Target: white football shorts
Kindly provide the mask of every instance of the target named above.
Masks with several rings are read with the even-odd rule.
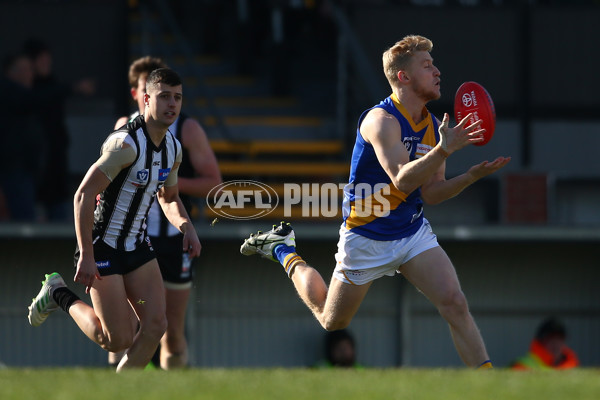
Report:
[[[422,225],[416,233],[411,236],[397,240],[387,241],[373,240],[352,232],[342,225],[340,229],[340,238],[338,242],[338,250],[335,256],[336,266],[332,276],[345,283],[355,285],[362,285],[386,275],[393,276],[399,272],[398,268],[422,252],[438,246],[437,237],[433,232],[428,220],[424,218]]]

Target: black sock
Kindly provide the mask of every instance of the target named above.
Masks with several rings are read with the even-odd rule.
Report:
[[[70,306],[76,301],[81,299],[67,287],[59,287],[53,291],[53,298],[56,302],[64,311],[68,313]]]

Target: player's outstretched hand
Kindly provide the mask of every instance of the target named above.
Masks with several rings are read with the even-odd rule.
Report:
[[[502,168],[510,162],[511,157],[499,157],[491,162],[485,161],[476,165],[472,166],[467,172],[474,180],[478,180],[493,173]]]
[[[449,114],[445,112],[443,120],[438,130],[440,135],[440,145],[446,152],[450,154],[463,148],[468,145],[480,142],[484,140],[483,135],[485,129],[480,128],[482,121],[480,120],[470,125],[465,126],[472,116],[471,112],[468,114],[453,128],[449,127]]]

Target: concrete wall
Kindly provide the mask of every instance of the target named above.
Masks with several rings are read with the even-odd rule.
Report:
[[[583,365],[600,365],[600,296],[594,285],[600,278],[597,266],[597,239],[543,241],[515,239],[461,241],[442,232],[442,243],[455,264],[463,287],[495,363],[501,367],[526,351],[537,324],[546,316],[555,315],[564,320],[569,330],[569,342],[579,355]],[[218,236],[203,230],[204,253],[196,266],[194,289],[190,303],[188,330],[192,365],[201,367],[310,366],[322,357],[323,331],[298,298],[293,287],[277,264],[256,257],[248,258],[238,254],[241,237],[246,234],[244,224],[223,227]],[[0,263],[4,277],[0,282],[0,360],[8,365],[19,366],[75,365],[103,366],[106,358],[105,352],[88,340],[62,311],[53,314],[43,326],[34,329],[27,324],[27,307],[39,289],[44,272],[59,271],[69,283],[73,276],[72,257],[74,242],[72,238],[19,239],[4,237],[0,241]],[[357,339],[359,359],[366,366],[460,366],[445,323],[426,299],[401,277],[397,276],[376,281],[350,327]],[[300,226],[297,230],[299,253],[321,271],[327,281],[331,276],[336,240],[336,225],[323,224],[318,227],[318,236],[310,235],[316,228]],[[70,284],[84,299],[89,300],[77,285]]]

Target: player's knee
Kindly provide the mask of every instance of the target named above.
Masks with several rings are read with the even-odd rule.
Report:
[[[326,318],[322,323],[323,328],[328,331],[334,331],[344,329],[348,327],[351,321],[351,319],[346,319],[338,318],[332,317],[334,318]]]
[[[446,294],[438,306],[439,312],[444,318],[450,322],[451,320],[465,316],[469,313],[467,300],[464,294],[461,290],[455,290],[457,291],[452,291]]]
[[[159,341],[167,330],[168,326],[167,319],[165,315],[155,315],[150,318],[142,323],[142,328],[145,334],[157,339]]]
[[[133,341],[133,337],[129,335],[124,335],[115,334],[108,336],[104,335],[100,338],[99,343],[102,348],[110,352],[116,353],[121,351],[126,350],[131,347]]]

